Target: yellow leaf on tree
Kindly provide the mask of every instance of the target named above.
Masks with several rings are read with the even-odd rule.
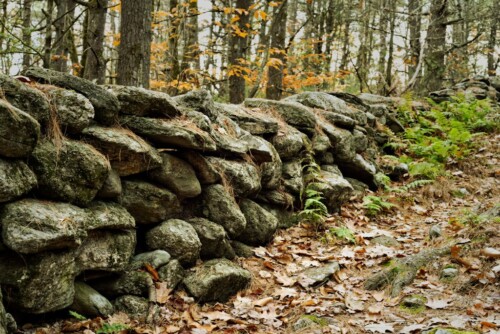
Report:
[[[267,67],[272,67],[278,69],[280,69],[283,64],[282,60],[277,58],[270,58],[268,62],[266,64]]]

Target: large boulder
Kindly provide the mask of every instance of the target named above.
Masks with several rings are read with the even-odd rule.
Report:
[[[13,106],[4,100],[0,98],[0,156],[12,158],[23,158],[28,156],[32,152],[36,145],[40,136],[40,126],[36,119],[23,111]]]
[[[75,261],[75,254],[73,250],[68,251],[46,252],[30,255],[22,256],[13,252],[0,253],[0,284],[7,288],[9,293],[5,295],[6,302],[15,310],[28,313],[41,314],[59,310],[69,306],[73,302],[74,296],[74,280],[78,272]]]
[[[281,127],[277,134],[270,139],[271,144],[274,146],[279,155],[282,160],[287,160],[296,158],[304,146],[304,139],[305,135],[293,127],[288,125]]]
[[[0,87],[6,100],[11,104],[17,108],[24,111],[29,114],[42,124],[46,124],[50,115],[50,106],[49,101],[44,93],[16,79],[0,73]]]
[[[7,204],[4,208],[0,217],[0,224],[2,227],[2,236],[4,244],[11,249],[19,253],[26,254],[32,254],[50,250],[57,250],[78,247],[86,236],[86,226],[89,221],[89,216],[85,210],[70,204],[45,201],[30,199],[24,199],[19,201]]]
[[[104,183],[109,173],[110,167],[108,160],[100,153],[91,146],[81,142],[69,140],[62,141],[61,146],[57,145],[47,140],[38,144],[33,152],[29,161],[38,178],[38,187],[37,192],[43,196],[52,199],[65,201],[84,206],[90,203]]]
[[[123,116],[121,119],[121,125],[128,127],[140,135],[160,145],[164,145],[168,147],[175,147],[203,151],[212,152],[216,150],[216,144],[209,134],[202,130],[194,123],[187,119],[174,119],[170,120],[166,119],[149,118],[133,116]]]
[[[222,226],[203,218],[193,218],[188,220],[195,230],[201,242],[201,250],[200,255],[202,259],[220,258],[224,257],[230,259],[234,259],[235,255],[227,237],[227,233]]]
[[[307,107],[299,103],[291,101],[278,101],[263,99],[253,98],[244,100],[245,106],[252,108],[258,108],[265,112],[275,112],[290,125],[295,127],[308,133],[313,133],[316,125],[316,118],[313,112]]]
[[[201,243],[197,233],[191,224],[179,219],[171,219],[164,222],[158,226],[150,230],[146,234],[146,243],[149,249],[155,250],[159,249],[167,251],[174,258],[179,260],[184,265],[189,266],[195,264],[196,260],[200,257]]]
[[[232,188],[235,194],[241,197],[246,197],[255,195],[261,190],[261,175],[257,166],[249,162],[228,160],[216,157],[207,157],[207,159],[220,173],[222,178],[224,178]]]
[[[111,125],[116,122],[117,115],[119,110],[119,102],[114,94],[88,80],[62,72],[37,67],[33,67],[24,71],[24,75],[34,79],[37,81],[54,85],[64,88],[73,90],[83,95],[91,101],[95,111],[95,119],[100,122],[106,125]]]
[[[114,310],[112,305],[109,300],[102,295],[90,286],[82,282],[75,282],[74,289],[75,287],[75,294],[73,302],[68,309],[70,309],[88,317],[97,317],[108,316],[112,314]]]
[[[47,86],[44,88],[52,106],[54,112],[50,117],[57,117],[51,121],[57,121],[58,124],[63,133],[78,134],[89,125],[94,116],[94,108],[89,100],[84,96],[72,90],[63,89],[51,86]]]
[[[265,244],[271,240],[278,225],[278,220],[270,213],[258,204],[248,199],[242,199],[240,203],[240,207],[246,219],[247,223],[245,228],[240,235],[236,239],[247,244],[257,246]]]
[[[123,180],[122,185],[122,193],[118,200],[132,215],[138,224],[147,224],[158,223],[166,219],[175,217],[183,211],[176,195],[167,189],[157,186],[147,182],[136,180]]]
[[[125,129],[95,126],[87,127],[83,132],[86,141],[95,147],[109,159],[112,168],[121,176],[126,176],[139,173],[159,167],[162,162],[160,155],[157,150],[150,145],[140,137],[130,131]]]
[[[303,175],[303,171],[302,164],[300,160],[294,160],[283,163],[282,174],[283,184],[286,191],[287,191],[294,195],[300,195],[304,187]]]
[[[169,153],[161,153],[162,164],[161,167],[150,171],[148,175],[150,179],[166,187],[182,198],[189,198],[198,196],[201,192],[201,186],[196,176],[195,171],[191,165],[185,161]]]
[[[209,186],[204,189],[202,194],[203,204],[203,215],[212,221],[224,227],[230,237],[233,238],[243,231],[246,225],[246,220],[234,198],[227,191],[222,185],[218,184]]]
[[[238,105],[215,103],[215,105],[221,113],[235,121],[240,127],[254,135],[272,134],[278,132],[278,121],[272,117],[263,113],[255,111],[245,107]]]
[[[120,103],[120,112],[124,114],[147,117],[175,117],[180,115],[180,111],[175,100],[166,93],[149,90],[140,87],[111,85],[106,87],[116,95]]]
[[[250,272],[240,267],[234,263],[226,259],[216,259],[205,262],[202,266],[198,267],[185,278],[183,283],[189,293],[200,302],[209,302],[213,301],[224,302],[230,297],[246,287],[251,282],[251,276]]]
[[[248,153],[251,157],[254,162],[258,163],[269,162],[273,161],[275,151],[276,151],[274,147],[267,141],[261,137],[254,136],[247,132],[240,139],[246,142],[248,146]]]
[[[88,237],[79,248],[76,260],[79,272],[90,270],[96,270],[108,272],[119,272],[125,269],[134,253],[136,242],[136,231],[132,230],[96,230],[88,232]]]
[[[8,160],[0,158],[0,202],[7,202],[17,198],[27,193],[37,185],[37,180],[35,175],[24,162],[17,160]]]

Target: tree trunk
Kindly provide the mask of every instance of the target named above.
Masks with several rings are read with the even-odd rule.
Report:
[[[286,34],[287,12],[287,0],[283,0],[280,6],[276,10],[273,16],[273,20],[277,23],[273,24],[270,32],[271,40],[271,49],[275,50],[274,54],[271,55],[271,61],[274,57],[275,61],[268,67],[268,77],[266,89],[266,98],[276,100],[281,99],[283,91],[283,80],[284,74],[283,72],[286,55],[284,54]]]
[[[83,76],[85,79],[94,80],[99,84],[104,84],[106,73],[106,64],[104,56],[104,44],[105,30],[106,16],[108,4],[108,0],[92,0],[88,8],[89,9],[87,27],[85,34],[85,40],[87,44],[83,46],[86,50],[85,55],[85,66]]]
[[[54,23],[56,35],[54,45],[51,47],[56,51],[51,57],[51,63],[50,67],[55,70],[62,72],[67,72],[67,65],[69,50],[69,30],[70,30],[74,15],[74,4],[72,0],[55,0],[57,11],[57,17]]]
[[[26,68],[31,65],[31,50],[28,49],[31,47],[31,12],[32,0],[24,0],[23,5],[23,25],[22,38],[24,46],[23,63],[23,67]]]
[[[44,47],[43,68],[50,68],[51,57],[52,43],[52,29],[53,17],[52,17],[54,9],[54,0],[48,0],[47,3],[46,26],[44,43]]]
[[[379,39],[380,51],[378,65],[378,75],[380,79],[378,87],[379,94],[385,95],[386,91],[387,83],[385,80],[386,64],[386,60],[388,48],[387,41],[387,32],[390,13],[387,12],[387,0],[380,0],[379,5],[380,5],[379,10],[380,14],[379,15]]]
[[[149,88],[150,57],[151,53],[151,33],[152,13],[153,5],[152,0],[144,0],[140,1],[130,0],[122,0],[120,35],[121,36],[119,49],[117,83],[121,85],[136,86]]]
[[[495,54],[495,48],[497,45],[497,40],[498,26],[500,19],[500,1],[495,1],[492,9],[491,15],[492,15],[490,28],[490,32],[488,42],[488,75],[495,76],[498,63],[498,58],[496,61],[494,56]]]
[[[248,37],[250,32],[247,26],[249,22],[249,8],[251,4],[251,0],[236,0],[236,9],[246,11],[239,14],[235,13],[232,15],[237,15],[239,19],[235,28],[231,33],[229,44],[229,55],[228,59],[229,63],[228,75],[229,79],[229,99],[230,103],[238,104],[243,102],[245,98],[245,90],[246,86],[244,76],[248,74],[244,71],[247,69],[246,60]]]
[[[409,0],[409,15],[408,19],[409,33],[409,41],[410,45],[409,58],[408,77],[411,79],[414,75],[419,61],[419,57],[421,52],[421,12],[422,10],[420,0]],[[419,82],[416,82],[417,87]]]

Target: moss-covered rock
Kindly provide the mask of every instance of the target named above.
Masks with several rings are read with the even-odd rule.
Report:
[[[272,134],[278,132],[278,124],[277,120],[266,114],[257,112],[248,108],[238,105],[215,103],[216,108],[223,114],[227,116],[237,123],[243,129],[254,135]]]
[[[122,187],[121,180],[119,174],[115,170],[111,169],[105,181],[102,186],[97,193],[96,198],[103,199],[112,199],[117,197],[121,195],[122,191]]]
[[[135,220],[131,215],[124,207],[117,203],[111,202],[92,202],[86,210],[90,215],[90,219],[86,226],[86,230],[107,229],[131,229],[135,228]]]
[[[234,259],[235,255],[234,251],[231,246],[227,237],[227,233],[222,226],[203,218],[193,218],[188,220],[195,230],[201,242],[201,248],[200,255],[202,259],[223,258]]]
[[[163,266],[158,269],[158,273],[162,281],[166,283],[167,288],[174,289],[181,283],[185,276],[186,272],[182,266],[179,261],[174,259],[170,261],[170,262]]]
[[[35,175],[24,162],[17,160],[9,160],[0,158],[0,202],[7,202],[17,198],[27,193],[36,186],[37,180]]]
[[[69,309],[83,315],[89,317],[108,316],[112,314],[114,310],[112,305],[109,300],[102,295],[90,286],[82,282],[75,282],[75,294],[73,302],[69,307]]]
[[[297,158],[299,153],[304,146],[304,134],[303,134],[292,126],[286,125],[275,135],[270,139],[271,144],[274,146],[280,157],[283,161],[292,159]]]
[[[219,171],[221,175],[228,183],[232,188],[235,194],[241,197],[253,196],[257,194],[261,188],[261,175],[257,165],[243,161],[238,161],[228,160],[216,157],[207,157],[207,160]]]
[[[247,244],[257,246],[265,244],[271,240],[278,226],[278,222],[277,218],[262,207],[256,203],[248,199],[242,199],[240,203],[240,207],[245,217],[247,223],[245,228],[238,236],[236,239]]]

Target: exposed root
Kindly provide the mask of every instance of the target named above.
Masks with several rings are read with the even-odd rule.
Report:
[[[407,285],[413,282],[420,268],[431,262],[436,258],[451,254],[451,245],[443,248],[424,250],[414,255],[409,256],[401,260],[397,260],[386,269],[368,278],[365,282],[364,287],[368,290],[379,290],[384,288],[389,285],[391,286],[391,296],[394,297],[400,294],[401,290]]]

